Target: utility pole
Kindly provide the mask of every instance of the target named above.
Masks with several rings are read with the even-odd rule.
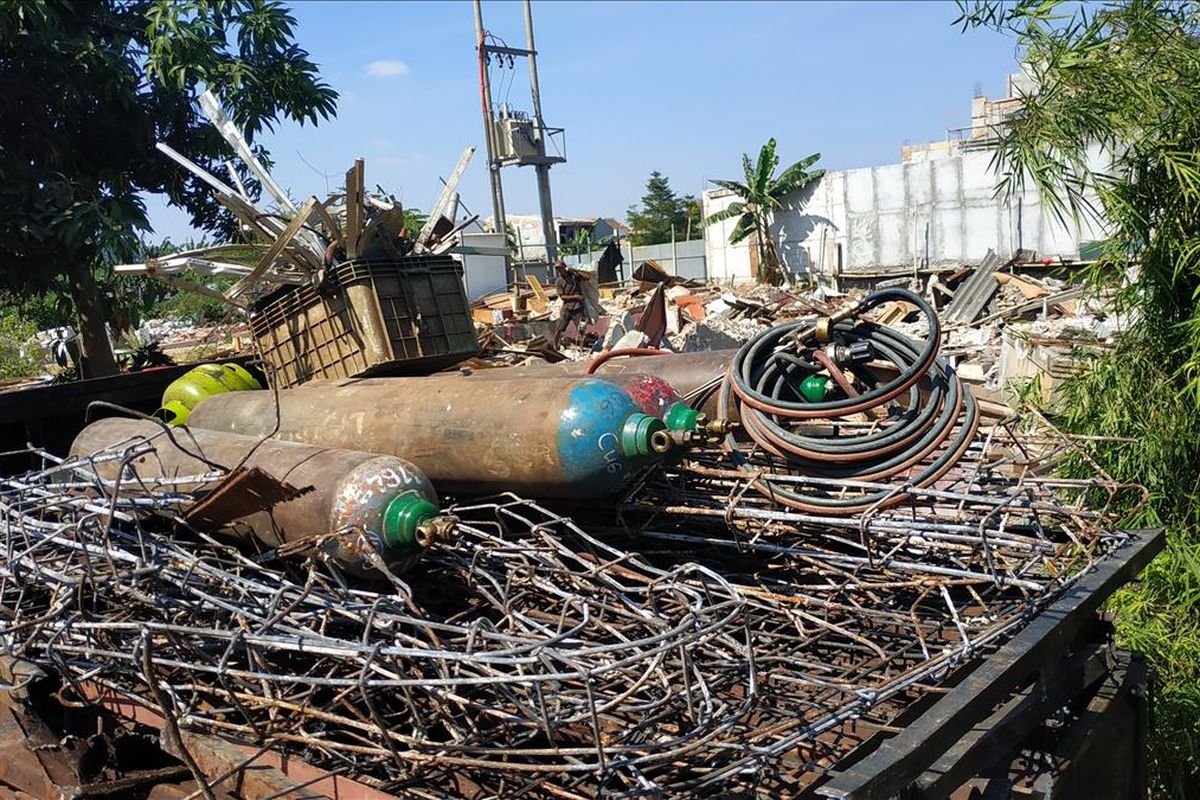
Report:
[[[524,11],[527,47],[523,49],[489,42],[483,24],[481,0],[474,0],[475,23],[481,79],[482,109],[495,214],[501,231],[504,220],[504,206],[500,170],[508,166],[534,166],[538,189],[541,224],[548,264],[556,259],[558,251],[557,233],[554,222],[549,173],[551,165],[565,162],[565,146],[560,138],[554,155],[547,154],[547,141],[563,135],[563,129],[546,127],[542,112],[530,0],[524,0]],[[499,119],[494,114],[488,70],[493,55],[502,68],[506,62],[511,69],[515,58],[528,58],[531,107],[531,116],[502,105]]]
[[[536,128],[536,146],[541,160],[535,164],[542,227],[548,263],[553,263],[557,256],[557,246],[549,178],[550,163],[546,162],[546,143],[545,127],[540,104],[540,91],[538,79],[531,7],[531,0],[524,0],[524,10],[533,116]]]
[[[485,130],[485,142],[496,232],[506,234],[506,225],[502,183],[495,139],[494,119],[487,63],[487,52],[484,39],[481,0],[474,0],[474,15],[481,87],[482,112]]]

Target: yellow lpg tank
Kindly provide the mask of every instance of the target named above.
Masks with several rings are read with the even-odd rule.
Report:
[[[161,412],[165,420],[172,425],[185,425],[192,410],[203,400],[214,395],[234,391],[259,390],[264,387],[245,369],[236,363],[203,364],[192,369],[171,383],[163,393]]]

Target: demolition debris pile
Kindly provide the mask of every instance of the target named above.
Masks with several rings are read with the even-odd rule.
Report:
[[[730,285],[677,278],[650,261],[634,269],[634,281],[598,287],[600,311],[594,324],[586,328],[584,340],[607,349],[620,346],[658,347],[680,353],[734,349],[777,325],[833,314],[841,306],[861,300],[868,292],[864,287],[893,288],[906,285],[939,315],[943,359],[984,398],[998,401],[1012,382],[1038,378],[1047,397],[1053,385],[1076,370],[1080,354],[1109,348],[1113,338],[1130,320],[1114,310],[1108,298],[1087,293],[1077,277],[1086,263],[1039,260],[1027,250],[1004,262],[992,252],[980,264],[938,269],[934,274],[871,280],[844,274],[842,292],[825,285],[813,288]],[[587,360],[591,349],[567,346],[555,353],[544,340],[553,311],[554,289],[537,284],[477,300],[476,322],[485,358],[469,361],[473,369],[543,360]],[[894,299],[876,306],[867,316],[872,321],[916,340],[930,339],[931,331],[925,314],[910,300]]]
[[[172,151],[164,152],[213,187],[254,243],[205,248],[130,267],[181,286],[184,270],[234,274],[238,281],[215,298],[256,311],[250,320],[274,388],[241,389],[218,381],[145,419],[93,421],[65,460],[34,450],[40,469],[1,481],[0,640],[5,654],[57,672],[78,699],[121,698],[177,727],[271,748],[386,791],[412,797],[780,796],[804,790],[875,733],[895,730],[938,681],[995,649],[1061,593],[1128,542],[1108,512],[1140,490],[1107,480],[1049,478],[1064,459],[1087,459],[1035,412],[1019,417],[976,399],[945,356],[937,300],[894,287],[837,299],[764,287],[740,294],[688,285],[643,268],[640,286],[607,291],[608,328],[590,333],[608,349],[559,351],[545,342],[549,293],[539,285],[470,311],[448,255],[456,217],[453,188],[469,150],[421,231],[408,231],[399,203],[365,194],[361,161],[347,173],[345,194],[294,206],[271,181],[209,95],[204,109],[279,206],[277,215],[255,208],[231,168],[232,188]],[[1001,282],[993,266],[960,277],[944,316],[973,323]],[[455,364],[476,350],[474,315],[486,352],[457,373],[399,378],[378,373]],[[659,346],[706,353],[665,356]]]

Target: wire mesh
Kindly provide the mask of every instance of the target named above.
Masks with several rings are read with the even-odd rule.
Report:
[[[191,498],[167,484],[104,483],[84,461],[63,463],[44,453],[45,469],[0,482],[2,642],[7,653],[52,667],[84,694],[97,686],[178,719],[180,726],[278,747],[321,767],[412,797],[779,795],[805,786],[872,733],[895,723],[936,681],[993,647],[1122,539],[1082,505],[1084,493],[1120,491],[1108,483],[1051,481],[1022,452],[1029,438],[997,432],[941,482],[857,523],[800,517],[749,490],[747,474],[703,459],[649,476],[622,505],[623,525],[582,524],[511,494],[453,507],[461,532],[456,543],[432,549],[411,572],[363,585],[318,559],[280,563],[183,526],[177,514]],[[124,449],[95,457],[129,460],[136,454]]]

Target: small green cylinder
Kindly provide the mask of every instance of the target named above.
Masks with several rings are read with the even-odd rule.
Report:
[[[419,493],[407,492],[396,497],[388,504],[383,513],[380,532],[381,544],[388,552],[385,557],[393,554],[398,555],[417,548],[416,532],[420,524],[439,515],[439,508]]]
[[[833,381],[826,377],[816,374],[810,374],[799,385],[799,392],[808,402],[823,402],[833,394]]]
[[[666,431],[666,426],[661,419],[637,412],[632,414],[624,421],[621,431],[621,444],[624,454],[629,457],[647,456],[657,452],[661,452],[661,448],[655,446],[655,433]]]
[[[695,430],[700,413],[697,409],[693,409],[685,403],[678,401],[670,406],[662,418],[668,430],[675,431],[689,432]]]

